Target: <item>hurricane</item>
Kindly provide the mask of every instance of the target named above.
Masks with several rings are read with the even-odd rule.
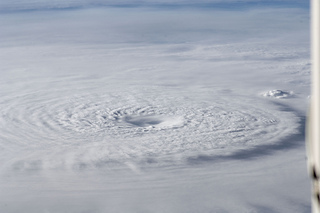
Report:
[[[79,5],[75,2],[50,4],[35,1],[29,4],[0,3],[2,17],[0,79],[0,212],[100,212],[270,212],[309,211],[307,174],[304,170],[304,147],[303,143],[306,106],[309,100],[310,70],[308,47],[308,18],[306,9],[297,3],[293,8],[267,6],[263,9],[253,5],[235,10],[230,8],[231,2],[225,5],[216,3],[207,8],[188,4],[162,5],[154,2],[136,7],[98,2]]]

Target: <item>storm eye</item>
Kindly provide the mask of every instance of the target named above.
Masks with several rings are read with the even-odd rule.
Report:
[[[126,122],[135,126],[142,127],[154,126],[162,123],[164,121],[154,116],[140,116],[134,117],[128,116],[123,120]]]

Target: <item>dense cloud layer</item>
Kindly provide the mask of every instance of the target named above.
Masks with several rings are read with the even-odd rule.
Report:
[[[94,213],[117,212],[191,212],[310,212],[309,188],[305,165],[305,156],[303,146],[305,111],[308,102],[310,65],[309,58],[308,11],[304,8],[257,8],[249,6],[247,10],[222,10],[215,8],[181,8],[174,10],[163,7],[109,7],[69,10],[41,10],[46,8],[52,9],[78,7],[80,3],[87,7],[107,2],[102,1],[6,2],[0,3],[4,11],[30,9],[41,11],[6,13],[0,14],[0,75],[0,213],[40,213],[44,212],[71,213],[87,212]],[[289,1],[278,1],[283,6]],[[174,4],[185,4],[189,1],[178,2]]]

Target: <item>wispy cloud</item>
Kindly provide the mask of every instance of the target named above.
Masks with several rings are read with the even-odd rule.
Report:
[[[241,11],[199,10],[201,11],[182,10],[178,13],[173,10],[157,10],[141,8],[124,8],[120,9],[112,8],[107,9],[92,9],[79,11],[57,12],[39,12],[20,15],[2,15],[0,22],[2,29],[0,33],[1,37],[0,45],[8,45],[11,43],[18,45],[22,42],[25,44],[32,43],[75,43],[79,42],[100,43],[168,43],[181,43],[185,42],[214,40],[235,41],[269,37],[278,38],[287,35],[299,35],[296,29],[299,26],[308,31],[308,12],[300,9],[256,9]]]
[[[26,1],[16,0],[4,0],[0,2],[0,11],[4,12],[23,11],[34,10],[63,9],[85,8],[92,7],[108,6],[133,7],[145,6],[168,7],[207,7],[228,8],[228,9],[241,7],[262,6],[283,7],[281,6],[292,7],[300,7],[309,8],[309,1],[291,0],[200,0],[196,1],[188,0],[55,0],[51,1],[41,0],[30,0]]]

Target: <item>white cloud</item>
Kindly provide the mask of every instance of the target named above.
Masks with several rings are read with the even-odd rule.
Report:
[[[253,8],[237,11],[197,8],[187,8],[176,10],[161,8],[95,8],[79,10],[63,10],[41,11],[45,7],[69,7],[79,4],[71,1],[48,3],[34,2],[30,5],[16,1],[16,7],[11,3],[12,8],[37,8],[41,10],[18,13],[4,13],[0,15],[0,74],[0,163],[0,209],[6,212],[90,212],[95,213],[112,212],[309,212],[309,187],[305,166],[305,155],[303,147],[304,112],[309,91],[309,19],[307,10],[296,8]],[[294,91],[293,98],[279,99],[261,97],[261,91]]]

